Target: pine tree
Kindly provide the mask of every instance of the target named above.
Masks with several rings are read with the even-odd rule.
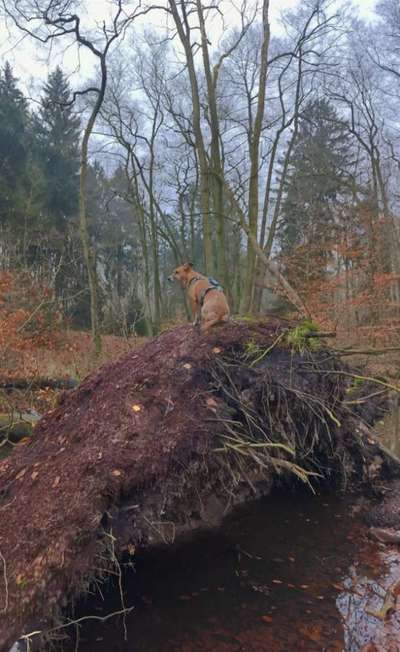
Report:
[[[22,92],[17,87],[18,80],[14,76],[10,65],[8,61],[0,72],[0,158],[1,162],[0,169],[0,221],[4,223],[14,223],[20,219],[24,202],[24,183],[26,179],[27,145],[27,134],[28,114],[27,103]]]
[[[338,221],[338,207],[349,192],[349,178],[352,161],[351,148],[345,129],[333,107],[326,100],[322,99],[307,104],[299,123],[299,131],[293,151],[290,164],[290,170],[285,186],[285,196],[282,206],[282,213],[279,234],[282,251],[285,256],[292,256],[296,251],[307,252],[308,257],[314,257],[313,264],[308,266],[317,275],[323,274],[328,263],[330,246],[333,240]]]
[[[36,126],[39,161],[46,181],[45,204],[45,210],[50,224],[63,234],[66,229],[70,218],[76,216],[78,208],[79,178],[79,144],[80,122],[74,112],[73,106],[69,104],[71,97],[70,87],[67,79],[59,66],[49,76],[44,88],[44,92],[41,101],[41,107],[35,119]]]

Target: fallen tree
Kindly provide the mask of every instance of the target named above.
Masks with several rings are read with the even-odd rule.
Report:
[[[328,480],[335,483],[372,482],[377,477],[398,472],[398,460],[386,454],[362,419],[362,405],[355,414],[347,403],[353,375],[331,352],[312,337],[306,347],[303,337],[297,340],[287,322],[270,319],[267,323],[231,323],[203,337],[188,325],[169,331],[94,372],[77,388],[62,395],[58,407],[44,417],[36,427],[34,439],[16,446],[11,456],[0,463],[0,650],[5,650],[16,638],[32,639],[46,633],[50,636],[64,627],[62,610],[94,582],[110,573],[119,574],[122,554],[132,555],[140,548],[161,543],[172,543],[180,534],[217,524],[233,505],[266,492],[276,483],[305,482],[311,487]],[[125,607],[121,590],[122,612]]]

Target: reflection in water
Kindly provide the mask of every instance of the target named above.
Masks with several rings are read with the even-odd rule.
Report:
[[[380,622],[367,613],[367,609],[380,609],[383,593],[398,562],[384,563],[376,545],[369,541],[359,520],[357,508],[350,499],[303,494],[290,496],[273,495],[244,508],[227,520],[220,532],[200,536],[195,542],[161,553],[137,558],[135,572],[127,573],[125,603],[136,607],[127,617],[128,642],[124,642],[122,622],[116,618],[103,623],[89,623],[81,628],[79,649],[83,652],[295,652],[299,651],[314,652],[359,652]],[[82,605],[82,613],[101,615],[120,609],[117,591],[110,590],[103,604],[100,600]],[[63,649],[70,651],[75,647],[71,644]]]

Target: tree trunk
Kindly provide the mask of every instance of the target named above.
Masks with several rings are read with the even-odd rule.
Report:
[[[266,83],[268,66],[268,54],[270,38],[270,29],[268,16],[269,8],[269,0],[263,0],[263,41],[261,49],[260,69],[257,108],[250,148],[250,176],[248,200],[248,237],[246,263],[246,276],[241,311],[247,313],[251,309],[255,277],[256,252],[252,242],[257,240],[258,225],[259,191],[259,154],[260,142],[265,106]]]
[[[185,3],[181,3],[183,19],[179,16],[176,0],[169,0],[169,4],[174,21],[185,53],[188,71],[191,90],[193,109],[193,128],[195,136],[196,151],[200,170],[200,198],[202,215],[203,231],[203,248],[205,273],[213,273],[212,252],[212,234],[210,220],[209,183],[209,169],[204,141],[201,126],[201,111],[199,91],[193,55],[192,45],[190,39],[190,27],[186,12]]]
[[[227,271],[226,257],[224,208],[223,175],[220,147],[220,141],[219,120],[217,107],[216,88],[213,80],[209,56],[208,43],[203,12],[202,1],[196,0],[197,11],[199,22],[201,38],[201,46],[203,59],[203,63],[207,86],[207,92],[211,138],[211,151],[210,172],[211,180],[210,187],[212,199],[212,204],[216,225],[216,235],[218,254],[216,258],[216,269],[223,285],[227,290],[229,295],[230,282]]]

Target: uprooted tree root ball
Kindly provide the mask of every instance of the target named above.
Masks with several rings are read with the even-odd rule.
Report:
[[[160,543],[171,543],[183,533],[218,523],[230,507],[252,496],[268,492],[275,483],[304,482],[312,488],[327,480],[343,484],[368,480],[390,471],[392,462],[379,448],[359,414],[353,413],[348,398],[352,377],[326,346],[293,348],[287,335],[288,324],[274,319],[267,322],[228,324],[203,337],[187,325],[168,332],[91,374],[78,388],[62,395],[59,406],[41,420],[31,441],[19,443],[10,457],[0,463],[0,650],[4,650],[16,639],[39,631],[57,635],[66,625],[62,618],[63,608],[110,571],[120,576],[120,561],[124,552],[133,555],[139,548]]]

